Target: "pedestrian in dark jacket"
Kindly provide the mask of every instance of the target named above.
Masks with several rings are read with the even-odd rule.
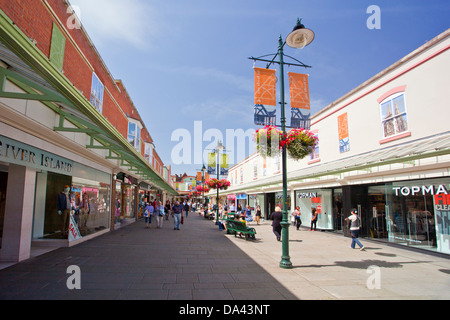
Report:
[[[273,220],[272,223],[273,232],[276,236],[278,242],[279,241],[281,240],[281,232],[282,226],[281,228],[282,215],[281,208],[277,206],[275,209],[275,213],[274,211],[269,218]]]

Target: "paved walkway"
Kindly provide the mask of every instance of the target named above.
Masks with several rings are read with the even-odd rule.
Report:
[[[294,267],[288,270],[279,268],[281,252],[281,242],[277,242],[271,230],[270,221],[257,226],[257,241],[248,241],[225,234],[211,222],[191,213],[179,231],[173,230],[173,221],[164,221],[163,229],[155,229],[155,222],[151,229],[145,229],[143,220],[71,248],[58,249],[7,268],[0,271],[0,299],[139,299],[162,300],[286,300],[309,299],[450,299],[450,259],[443,257],[426,254],[362,240],[367,249],[363,251],[349,249],[350,239],[334,233],[299,231],[290,226],[290,256]],[[81,290],[68,290],[67,281],[72,274],[67,273],[68,266],[79,266]]]

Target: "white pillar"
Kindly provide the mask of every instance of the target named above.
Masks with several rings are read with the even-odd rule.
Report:
[[[34,200],[36,177],[36,172],[34,169],[18,165],[10,164],[8,171],[8,182],[5,209],[4,226],[2,242],[1,255],[0,259],[3,261],[14,262],[19,262],[30,258],[32,234]]]

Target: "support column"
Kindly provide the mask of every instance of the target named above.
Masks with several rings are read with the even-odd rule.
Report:
[[[36,172],[34,169],[18,165],[10,164],[8,172],[8,182],[5,209],[4,227],[0,260],[4,261],[19,262],[30,258],[31,248],[34,203],[35,195]]]

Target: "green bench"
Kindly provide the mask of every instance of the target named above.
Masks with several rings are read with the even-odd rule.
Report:
[[[236,220],[228,220],[227,218],[226,223],[227,233],[230,234],[235,234],[235,238],[238,234],[241,238],[243,234],[244,235],[246,240],[251,239],[255,240],[256,231],[254,228],[250,228],[246,226],[244,222]]]

